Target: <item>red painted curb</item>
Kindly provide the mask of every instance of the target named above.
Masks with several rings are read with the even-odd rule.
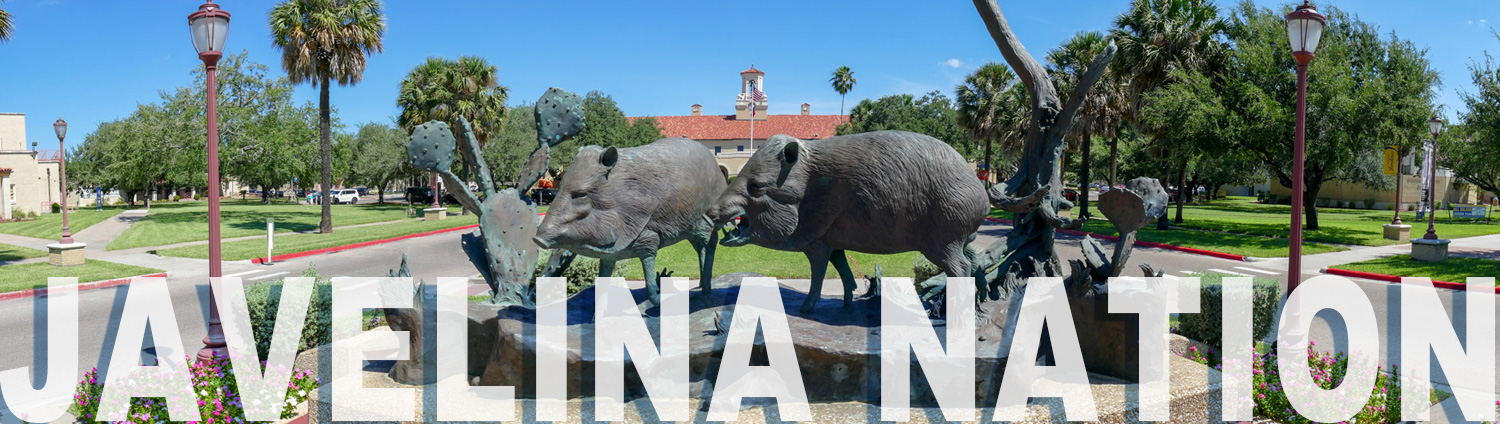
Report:
[[[82,291],[113,287],[129,284],[134,278],[164,278],[168,276],[165,272],[145,275],[78,284],[77,291]],[[36,297],[46,295],[48,289],[44,287],[0,294],[0,301],[6,301],[18,299]]]
[[[269,258],[270,263],[290,259],[323,254],[331,253],[365,247],[421,237],[476,228],[478,224],[467,225],[412,234],[390,238],[332,247],[279,255],[274,255]],[[267,262],[267,257],[253,258],[251,262],[255,264],[262,264]]]
[[[1397,283],[1401,283],[1403,277],[1399,276],[1358,271],[1333,268],[1329,268],[1324,272],[1327,274],[1389,282]],[[1433,287],[1452,290],[1463,291],[1467,289],[1467,283],[1459,283],[1436,280],[1431,280]],[[1500,295],[1500,287],[1496,287],[1495,292]]]
[[[1157,248],[1225,259],[1237,261],[1247,261],[1246,256],[1186,247],[1146,241],[1137,240],[1135,244],[1139,246]],[[1068,234],[1083,236],[1087,235],[1099,239],[1110,241],[1117,241],[1119,237],[1094,233],[1072,230],[1060,229],[1056,231]],[[1005,219],[986,217],[987,222],[1010,224],[1013,222]]]

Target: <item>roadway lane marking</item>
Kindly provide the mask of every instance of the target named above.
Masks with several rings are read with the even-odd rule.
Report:
[[[1279,275],[1281,272],[1270,271],[1248,267],[1235,266],[1235,270],[1236,269],[1247,271],[1254,272],[1267,275]]]
[[[1209,271],[1221,273],[1225,274],[1229,274],[1248,277],[1251,275],[1238,272],[1231,271],[1211,268]]]
[[[289,272],[278,272],[255,277],[248,280],[250,281],[256,281],[270,278],[285,274]]]
[[[263,270],[252,270],[248,271],[226,275],[222,277],[237,277],[263,272]]]

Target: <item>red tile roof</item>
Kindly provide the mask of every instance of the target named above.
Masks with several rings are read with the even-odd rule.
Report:
[[[751,68],[741,72],[741,74],[764,74],[764,72],[757,69],[756,69],[752,66]]]
[[[11,173],[13,169],[9,168],[0,168],[0,173]]]
[[[661,116],[655,117],[667,137],[684,137],[695,140],[729,140],[750,138],[751,120],[736,120],[734,115],[704,115],[702,116]],[[834,136],[837,125],[847,118],[847,115],[769,115],[767,119],[755,122],[755,139],[762,139],[778,134],[784,134],[801,139],[819,139]]]

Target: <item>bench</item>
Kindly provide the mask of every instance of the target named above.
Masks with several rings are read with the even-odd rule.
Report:
[[[1470,218],[1481,219],[1488,218],[1489,210],[1488,206],[1478,205],[1452,205],[1450,212],[1450,218]]]

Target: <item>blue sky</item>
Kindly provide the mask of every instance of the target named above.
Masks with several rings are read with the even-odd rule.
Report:
[[[899,93],[950,92],[965,74],[986,61],[1003,61],[969,1],[865,1],[769,0],[745,2],[715,1],[387,1],[388,28],[384,52],[371,57],[362,83],[347,87],[334,86],[331,98],[344,123],[387,122],[398,113],[393,101],[401,77],[429,56],[479,55],[498,66],[501,83],[511,88],[511,104],[533,101],[552,85],[580,93],[596,89],[607,93],[630,115],[686,115],[694,102],[703,104],[707,114],[731,114],[740,72],[752,64],[768,73],[765,88],[773,113],[797,113],[800,103],[811,102],[813,114],[839,113],[839,98],[826,81],[836,66],[851,66],[858,81],[847,102]],[[201,2],[185,0],[154,1],[8,0],[1,6],[13,15],[18,32],[9,44],[0,44],[0,112],[26,112],[29,141],[54,142],[50,125],[59,115],[70,122],[69,142],[78,142],[100,123],[128,115],[138,103],[156,101],[159,91],[193,83],[188,71],[200,65],[188,38],[186,18]],[[1489,50],[1500,53],[1500,42],[1489,34],[1500,11],[1492,0],[1443,0],[1440,7],[1420,0],[1345,0],[1333,4],[1431,50],[1429,56],[1445,81],[1439,98],[1450,114],[1461,106],[1457,92],[1470,89],[1467,65]],[[1038,56],[1080,30],[1104,30],[1127,5],[1127,0],[1032,1],[1000,0],[1004,12],[1026,46]],[[227,50],[247,50],[251,58],[280,72],[279,55],[270,40],[265,18],[275,2],[226,0],[220,4],[234,15]],[[298,100],[316,100],[317,91],[304,84],[297,91]],[[1284,1],[1254,0],[1261,5],[1278,5]]]

